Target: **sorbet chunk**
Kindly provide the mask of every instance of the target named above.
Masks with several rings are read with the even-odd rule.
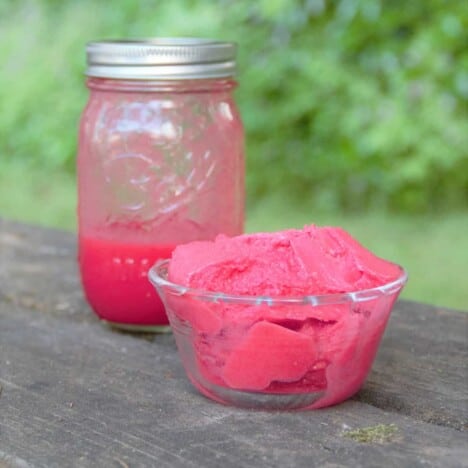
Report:
[[[245,338],[239,345],[235,353],[231,353],[224,367],[222,375],[227,384],[234,388],[257,390],[265,389],[272,381],[293,382],[303,377],[309,369],[310,365],[314,361],[316,352],[314,342],[307,336],[290,330],[281,326],[267,322],[258,322],[250,328]]]

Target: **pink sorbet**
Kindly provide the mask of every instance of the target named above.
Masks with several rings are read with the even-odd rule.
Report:
[[[312,225],[300,230],[291,229],[274,233],[260,233],[229,237],[220,234],[214,241],[198,241],[178,246],[173,253],[169,269],[169,281],[193,288],[233,294],[264,296],[292,296],[340,293],[372,288],[396,279],[401,273],[399,267],[374,255],[355,240],[343,228],[319,227]]]
[[[338,403],[355,393],[363,383],[371,366],[393,304],[404,282],[390,292],[354,301],[348,300],[317,304],[312,301],[285,303],[275,303],[275,299],[363,291],[400,279],[404,274],[400,267],[376,256],[361,245],[341,228],[310,226],[300,230],[292,229],[274,233],[260,233],[229,237],[220,234],[214,241],[199,241],[177,246],[173,252],[168,271],[168,281],[194,289],[229,294],[268,297],[273,299],[247,303],[231,302],[227,300],[205,301],[191,295],[166,295],[166,307],[189,378],[202,393],[221,402],[235,402],[235,397],[220,390],[263,393],[270,395],[284,395],[299,394],[314,395],[307,407],[316,408]],[[191,332],[178,333],[188,326]]]

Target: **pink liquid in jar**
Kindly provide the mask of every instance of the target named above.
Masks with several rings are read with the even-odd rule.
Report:
[[[101,319],[114,323],[125,324],[137,324],[150,326],[155,324],[164,325],[168,323],[163,304],[152,286],[147,280],[148,269],[160,258],[169,258],[175,245],[153,245],[122,243],[92,238],[80,238],[80,267],[83,284],[87,299]]]

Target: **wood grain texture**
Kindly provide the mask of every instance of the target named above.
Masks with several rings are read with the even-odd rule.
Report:
[[[135,467],[144,466],[171,467],[339,467],[343,466],[448,467],[468,467],[467,424],[468,314],[402,301],[396,306],[372,371],[364,387],[354,399],[332,408],[305,412],[274,412],[241,410],[216,404],[199,395],[186,380],[171,335],[137,335],[116,332],[102,325],[91,312],[83,299],[77,274],[75,239],[72,234],[0,221],[0,467]],[[358,442],[349,435],[351,430],[381,425],[391,425],[395,429],[385,441]]]

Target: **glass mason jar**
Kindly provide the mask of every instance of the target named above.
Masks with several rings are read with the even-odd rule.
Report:
[[[168,324],[162,303],[147,278],[147,272],[157,259],[170,257],[172,249],[179,243],[212,238],[218,234],[237,235],[243,232],[244,206],[244,140],[242,123],[233,98],[236,46],[232,43],[198,39],[149,39],[151,40],[91,42],[87,46],[87,85],[91,94],[81,119],[77,166],[78,190],[79,263],[82,283],[87,300],[99,318],[121,328],[163,331]]]

